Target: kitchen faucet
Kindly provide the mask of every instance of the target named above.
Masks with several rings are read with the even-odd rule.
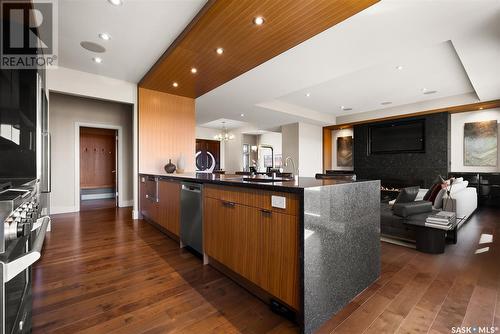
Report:
[[[295,163],[291,156],[287,156],[289,157],[286,157],[284,166],[287,168],[290,161],[292,165],[292,171],[291,175],[294,180],[297,176],[298,178],[298,169],[296,169]],[[297,172],[296,174],[294,173]]]

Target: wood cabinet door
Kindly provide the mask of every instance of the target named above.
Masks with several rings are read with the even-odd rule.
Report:
[[[216,199],[205,197],[204,204],[204,249],[207,254],[231,269],[236,271],[237,256],[236,251],[237,234],[236,223],[241,219],[238,216],[238,206]]]
[[[272,294],[276,296],[288,304],[298,309],[298,236],[298,217],[290,215],[261,210],[260,221],[259,219],[260,227],[261,244],[259,245],[258,262],[258,270],[263,273],[257,277],[257,284]]]
[[[181,187],[180,183],[173,181],[166,181],[159,181],[159,219],[158,223],[170,232],[179,237],[180,221],[180,195]]]

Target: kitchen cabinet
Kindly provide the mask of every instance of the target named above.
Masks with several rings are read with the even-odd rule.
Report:
[[[140,210],[142,215],[147,219],[159,225],[176,236],[179,236],[180,224],[180,183],[176,181],[163,179],[152,176],[140,176]]]
[[[159,219],[157,223],[170,232],[179,237],[180,223],[180,196],[181,186],[179,182],[168,180],[160,180],[158,189]]]
[[[140,176],[140,210],[142,215],[146,218],[152,221],[157,222],[159,221],[159,206],[157,202],[157,183],[158,181],[156,177],[150,176]]]
[[[298,215],[276,212],[272,210],[254,205],[259,203],[263,204],[262,193],[246,194],[246,203],[239,203],[218,198],[216,194],[217,190],[224,192],[224,189],[216,189],[207,186],[204,201],[204,233],[205,253],[236,273],[242,276],[295,309],[299,308],[298,287]]]

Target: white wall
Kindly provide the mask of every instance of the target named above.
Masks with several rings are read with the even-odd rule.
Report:
[[[321,126],[313,125],[305,123],[299,123],[299,175],[303,177],[314,177],[318,173],[322,173],[323,168],[322,165],[322,138],[323,130]]]
[[[286,157],[291,157],[296,165],[298,164],[300,170],[299,157],[299,123],[293,123],[281,127],[282,139],[282,144],[283,164],[284,166]],[[293,171],[291,165],[283,168],[284,172],[291,172],[295,173],[297,171]]]
[[[337,161],[337,138],[341,137],[352,136],[353,136],[353,131],[352,127],[347,129],[336,130],[332,130],[332,168],[335,170],[342,170],[351,171],[355,168],[351,167],[342,167],[338,166]]]
[[[480,111],[475,111],[463,113],[451,114],[451,172],[500,172],[500,166],[492,167],[484,167],[464,166],[464,123],[485,121],[492,120],[496,120],[500,122],[500,108],[492,109]],[[498,161],[500,165],[500,149],[498,151]],[[498,147],[500,148],[500,127],[499,128],[499,143]]]
[[[52,179],[51,206],[51,214],[77,211],[79,206],[79,195],[75,188],[75,181],[77,177],[75,168],[75,130],[75,123],[88,123],[119,127],[123,130],[121,144],[122,148],[119,165],[121,166],[119,173],[122,182],[118,184],[119,188],[119,206],[128,206],[133,204],[133,152],[129,149],[132,145],[133,138],[132,127],[132,105],[98,100],[55,93],[50,93],[50,115],[49,119],[51,135],[51,157]]]
[[[138,159],[137,132],[138,126],[137,119],[137,84],[110,78],[98,75],[62,67],[55,69],[51,69],[47,70],[47,86],[50,92],[58,92],[73,95],[126,103],[133,104],[133,125],[132,129],[133,135],[133,139],[131,147],[133,158],[133,173],[132,177],[133,191],[133,219],[139,218],[138,203]],[[49,111],[50,109],[50,100],[49,102]]]

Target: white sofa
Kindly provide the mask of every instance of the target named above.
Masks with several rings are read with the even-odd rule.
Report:
[[[442,190],[443,192],[442,200],[438,197],[434,205],[434,209],[456,212],[457,218],[464,218],[461,223],[465,222],[469,217],[476,210],[478,205],[476,188],[468,187],[468,182],[460,178],[455,181],[451,187],[450,196],[446,195],[446,190]],[[422,200],[428,189],[420,189],[418,194],[416,200]]]

